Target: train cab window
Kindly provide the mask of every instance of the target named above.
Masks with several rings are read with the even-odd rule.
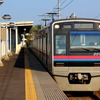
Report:
[[[61,55],[65,55],[66,53],[66,35],[56,35],[55,38],[55,54]]]

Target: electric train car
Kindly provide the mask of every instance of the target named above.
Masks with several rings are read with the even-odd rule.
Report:
[[[76,19],[61,19],[53,21],[50,25],[41,30],[35,37],[35,38],[32,42],[32,48],[31,48],[36,55],[46,67],[50,72],[54,78],[60,88],[64,91],[99,91],[100,89],[100,20],[92,19],[74,18]]]

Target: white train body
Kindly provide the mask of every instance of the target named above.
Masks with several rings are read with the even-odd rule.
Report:
[[[41,61],[48,69],[54,78],[60,88],[64,91],[99,91],[100,89],[100,20],[90,19],[61,19],[53,22],[47,27],[41,30],[39,34],[38,33],[36,37],[32,42],[32,50]]]

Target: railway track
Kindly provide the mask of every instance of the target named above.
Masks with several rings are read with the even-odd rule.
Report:
[[[100,100],[100,94],[97,92],[65,92],[65,93],[69,99],[70,100]]]

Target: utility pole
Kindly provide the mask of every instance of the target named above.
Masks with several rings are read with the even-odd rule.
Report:
[[[58,0],[58,19],[60,19],[60,0]]]
[[[54,20],[54,15],[59,14],[57,13],[46,13],[50,15],[51,15],[52,19],[53,22]]]
[[[42,21],[45,21],[45,27],[47,25],[47,21],[51,20],[46,18],[48,17],[47,16],[49,15],[38,15],[41,17],[45,17],[45,19],[42,18]],[[41,30],[42,28],[42,23],[41,25]]]
[[[45,26],[47,26],[47,21],[51,20],[46,18],[41,20],[44,21],[45,21]]]

